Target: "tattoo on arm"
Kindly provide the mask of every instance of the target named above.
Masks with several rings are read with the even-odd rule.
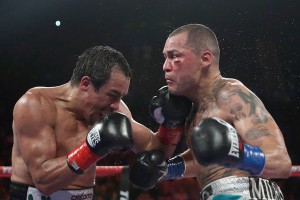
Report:
[[[267,112],[264,106],[260,100],[253,94],[251,93],[247,94],[243,91],[239,89],[236,89],[231,91],[227,98],[237,95],[242,99],[245,104],[250,106],[250,110],[248,114],[248,115],[244,112],[243,111],[243,106],[241,103],[237,103],[232,106],[231,107],[231,113],[235,115],[237,120],[239,120],[245,118],[249,116],[253,117],[252,122],[255,125],[268,122],[268,117]],[[264,112],[261,113],[257,113],[258,109]],[[229,100],[227,100],[227,102],[232,102]]]
[[[249,116],[253,117],[252,121],[251,119],[252,124],[256,125],[258,124],[267,123],[269,119],[268,113],[261,101],[254,94],[249,92],[249,94],[246,93],[240,89],[236,87],[233,87],[224,88],[225,87],[226,84],[220,84],[222,83],[218,84],[215,90],[217,91],[216,93],[218,97],[219,98],[216,98],[220,104],[224,104],[228,105],[231,104],[230,109],[230,113],[234,115],[236,120],[240,120]],[[242,100],[245,104],[250,106],[250,110],[248,114],[248,116],[243,110],[244,106],[242,103],[238,103],[240,102],[235,103],[232,101],[232,97],[236,96],[236,95],[242,99]],[[223,92],[220,92],[221,88],[223,88]],[[257,112],[257,110],[263,111],[261,112]]]
[[[262,104],[257,97],[253,94],[252,93],[248,94],[247,94],[241,90],[236,90],[236,93],[245,103],[250,105],[250,109],[249,116],[254,115],[255,115],[257,109],[259,108],[263,110],[265,110],[264,106]]]
[[[255,140],[261,138],[261,137],[271,135],[271,134],[267,128],[262,125],[259,126],[254,128],[252,128],[246,132],[246,138],[250,140]]]
[[[238,120],[242,119],[246,117],[246,115],[243,111],[243,107],[242,105],[238,103],[238,104],[232,106],[231,111],[230,110],[231,114],[235,115],[236,120]]]
[[[268,121],[268,117],[264,114],[255,114],[254,118],[250,121],[254,124],[256,124],[267,123]]]

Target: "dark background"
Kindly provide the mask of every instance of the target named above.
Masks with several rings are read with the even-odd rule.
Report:
[[[1,0],[0,5],[0,85],[1,89],[0,106],[0,129],[2,137],[12,135],[11,127],[13,106],[20,96],[28,89],[35,86],[53,86],[62,84],[69,81],[78,56],[86,49],[98,45],[108,45],[119,50],[124,54],[134,71],[134,76],[131,83],[129,95],[124,98],[136,120],[151,128],[154,124],[148,113],[148,102],[158,88],[165,84],[163,76],[162,66],[164,59],[161,52],[168,34],[177,27],[187,23],[202,23],[214,30],[219,40],[221,51],[220,69],[223,76],[237,78],[246,85],[261,98],[267,108],[278,123],[284,135],[288,149],[294,165],[300,165],[299,131],[300,121],[300,71],[299,67],[300,41],[300,0],[232,0],[228,1],[222,0],[99,0]],[[6,141],[2,139],[1,150],[2,154],[9,156],[11,149],[7,148]],[[4,165],[10,165],[10,160],[5,160]],[[54,25],[57,20],[61,22],[60,26]]]

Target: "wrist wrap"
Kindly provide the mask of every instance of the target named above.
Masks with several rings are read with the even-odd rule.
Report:
[[[162,177],[162,180],[178,179],[182,178],[185,171],[185,164],[184,160],[181,156],[177,156],[175,157],[170,159],[167,163],[167,173],[166,175]]]
[[[179,143],[182,131],[183,131],[183,127],[171,128],[166,128],[162,125],[160,125],[157,135],[161,142],[166,145],[177,145]]]
[[[101,157],[93,153],[87,145],[85,140],[81,145],[74,149],[68,154],[67,161],[68,166],[76,173],[78,174],[82,174],[85,169],[86,169],[92,164],[101,159]]]
[[[242,162],[237,166],[240,169],[246,171],[248,171],[251,175],[256,176],[260,175],[262,172],[264,168],[265,164],[265,155],[262,150],[258,147],[257,146],[253,146],[246,144],[244,144],[244,154]]]

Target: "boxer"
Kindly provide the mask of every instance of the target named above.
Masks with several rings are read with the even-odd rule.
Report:
[[[280,189],[271,179],[289,177],[291,173],[291,161],[280,129],[273,118],[259,98],[238,79],[222,77],[219,66],[220,50],[216,34],[208,27],[201,24],[188,24],[175,29],[167,39],[163,51],[165,59],[163,69],[169,93],[175,95],[185,96],[193,102],[193,109],[185,125],[184,133],[188,149],[172,159],[166,160],[162,158],[164,153],[160,151],[147,151],[140,154],[130,168],[136,172],[130,174],[130,180],[135,186],[146,189],[153,188],[157,182],[167,179],[175,179],[183,177],[196,177],[202,190],[200,199],[254,199],[264,199],[268,200],[283,199]]]
[[[14,142],[12,152],[12,172],[10,190],[10,200],[37,199],[80,199],[90,200],[96,198],[94,193],[96,165],[98,161],[113,152],[130,150],[135,152],[146,151],[157,149],[163,151],[166,158],[170,157],[174,151],[184,123],[191,107],[191,101],[176,95],[169,95],[168,89],[164,89],[164,92],[160,92],[160,101],[151,103],[151,107],[162,120],[161,127],[156,133],[134,120],[129,109],[122,99],[128,93],[132,72],[125,58],[119,51],[107,46],[97,46],[85,50],[79,57],[69,82],[58,86],[50,87],[35,87],[28,90],[16,103],[13,112],[13,126]],[[179,105],[187,109],[174,110]]]

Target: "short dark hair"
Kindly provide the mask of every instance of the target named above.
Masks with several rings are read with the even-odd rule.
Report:
[[[121,52],[108,46],[96,46],[86,50],[79,56],[74,70],[70,82],[71,82],[71,86],[75,86],[79,84],[83,76],[89,76],[94,87],[97,92],[101,86],[107,82],[110,77],[113,68],[117,69],[122,71],[126,77],[130,79],[132,76],[132,71],[127,61]]]
[[[208,27],[202,24],[188,24],[180,27],[174,30],[169,36],[170,37],[177,35],[181,33],[187,32],[188,36],[187,37],[187,42],[186,44],[190,47],[191,47],[197,51],[200,51],[207,50],[211,51],[214,56],[219,60],[220,52],[220,50],[217,38],[214,32]]]

